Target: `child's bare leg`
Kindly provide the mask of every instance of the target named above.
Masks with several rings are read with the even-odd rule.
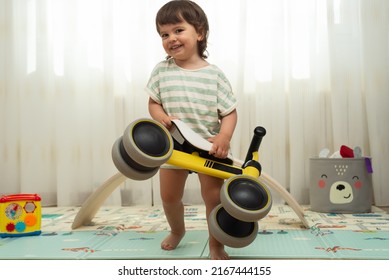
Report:
[[[169,225],[171,229],[170,233],[161,243],[161,248],[165,250],[174,250],[178,245],[184,236],[185,234],[184,211],[184,207],[182,202],[182,198],[184,190],[186,179],[188,175],[188,171],[184,170],[174,169],[170,169],[160,168],[160,183],[161,197],[165,214]]]
[[[208,176],[210,175],[199,174],[199,178],[201,183],[201,190],[203,199],[206,207],[206,211],[207,221],[211,212],[220,202],[220,190],[224,180],[219,178]],[[224,245],[218,241],[209,233],[209,240],[210,258],[216,260],[224,260],[229,259],[229,256],[224,249]],[[209,227],[209,221],[208,224]]]

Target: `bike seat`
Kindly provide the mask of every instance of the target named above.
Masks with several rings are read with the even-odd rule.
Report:
[[[193,131],[187,124],[182,121],[177,119],[171,121],[174,125],[170,131],[172,136],[179,144],[183,145],[185,141],[195,148],[195,150],[200,150],[200,156],[218,161],[226,162],[228,164],[234,164],[235,160],[230,152],[226,159],[217,158],[213,156],[208,153],[212,147],[212,143],[203,138],[198,134]],[[202,154],[201,151],[205,151]]]

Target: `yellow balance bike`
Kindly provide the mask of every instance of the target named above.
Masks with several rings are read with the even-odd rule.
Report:
[[[270,191],[257,180],[261,172],[261,166],[258,160],[258,151],[262,138],[267,133],[263,127],[257,127],[254,131],[254,135],[245,161],[242,166],[236,166],[231,155],[225,159],[216,158],[208,154],[212,144],[202,138],[191,130],[182,122],[178,120],[173,121],[174,126],[170,133],[162,124],[150,119],[141,119],[135,121],[128,126],[123,135],[114,143],[112,151],[112,157],[115,165],[122,174],[129,178],[139,180],[147,179],[155,175],[162,164],[166,163],[180,167],[194,172],[206,174],[226,180],[221,190],[220,196],[221,204],[214,209],[209,218],[210,233],[220,242],[231,247],[243,247],[248,245],[256,238],[258,231],[258,221],[267,215],[271,208],[272,200]]]
[[[154,176],[162,165],[166,163],[172,165],[198,173],[208,174],[225,180],[220,193],[220,205],[214,208],[209,217],[209,228],[211,233],[218,241],[227,246],[238,248],[247,246],[255,240],[258,232],[258,221],[267,215],[272,205],[272,197],[268,187],[278,192],[292,208],[306,227],[308,226],[301,207],[282,186],[269,176],[261,172],[261,166],[258,160],[258,150],[266,131],[263,127],[256,127],[244,161],[237,160],[230,155],[224,159],[214,157],[208,154],[212,144],[191,130],[186,124],[179,120],[173,120],[174,127],[169,131],[160,123],[152,119],[142,118],[135,121],[128,125],[122,136],[117,139],[112,148],[112,159],[119,172],[102,184],[85,202],[76,216],[72,225],[73,229],[89,224],[104,201],[127,177],[136,180],[145,180]]]

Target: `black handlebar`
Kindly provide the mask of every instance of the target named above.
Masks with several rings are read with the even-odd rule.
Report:
[[[259,150],[260,145],[263,138],[266,134],[266,129],[263,127],[259,126],[254,129],[254,134],[252,139],[246,156],[245,163],[246,163],[251,160],[252,160],[253,153]]]

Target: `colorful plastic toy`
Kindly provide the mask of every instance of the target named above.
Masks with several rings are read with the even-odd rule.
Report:
[[[15,195],[2,196],[0,199],[0,237],[15,237],[35,235],[41,234],[41,199],[39,195],[35,194],[13,194]]]
[[[109,179],[88,198],[82,206],[73,223],[72,228],[76,228],[80,226],[89,224],[99,208],[111,192],[124,181],[126,177],[137,180],[145,180],[155,175],[162,164],[166,163],[184,168],[192,171],[226,179],[221,192],[221,204],[212,211],[210,218],[210,229],[213,235],[222,243],[231,247],[243,247],[248,245],[257,237],[258,225],[257,221],[265,217],[271,208],[272,200],[268,186],[272,187],[286,200],[302,221],[304,225],[308,227],[301,208],[288,192],[273,179],[261,172],[261,166],[258,160],[258,151],[262,138],[266,134],[266,130],[260,126],[256,128],[244,162],[235,159],[230,155],[225,159],[219,159],[212,156],[208,153],[212,145],[190,129],[182,121],[174,120],[174,127],[170,132],[162,124],[150,119],[140,119],[131,123],[126,129],[121,137],[117,139],[112,148],[112,158],[115,165],[120,172]],[[181,149],[175,149],[173,139],[180,144]]]

